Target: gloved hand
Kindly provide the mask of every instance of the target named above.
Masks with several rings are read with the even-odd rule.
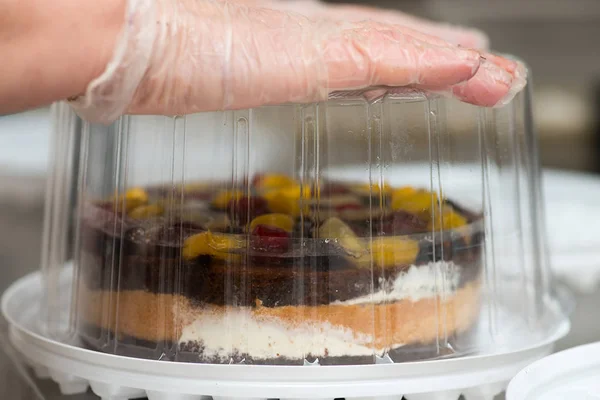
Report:
[[[440,38],[452,44],[475,49],[486,50],[489,45],[489,39],[483,32],[473,29],[433,22],[415,17],[396,10],[390,10],[359,5],[347,4],[329,4],[316,0],[233,0],[237,3],[255,7],[269,8],[298,13],[313,19],[331,19],[335,20],[357,22],[369,20],[402,26]]]
[[[326,99],[331,91],[379,86],[409,86],[453,94],[462,100],[484,106],[504,105],[525,83],[525,72],[520,64],[495,56],[482,57],[478,51],[455,46],[439,38],[402,26],[376,21],[344,21],[323,15],[310,17],[279,9],[252,7],[242,3],[213,0],[129,0],[124,27],[113,56],[104,73],[89,85],[85,94],[72,101],[73,108],[87,120],[109,122],[124,113],[179,115],[203,111],[248,108],[262,105],[292,102],[308,102]]]

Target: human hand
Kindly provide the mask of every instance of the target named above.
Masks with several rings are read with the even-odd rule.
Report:
[[[489,46],[489,40],[486,34],[475,29],[435,22],[419,18],[399,11],[352,4],[336,4],[327,3],[317,0],[232,0],[238,3],[253,7],[275,9],[288,12],[294,12],[313,19],[327,19],[343,21],[358,22],[369,20],[395,25],[399,25],[440,38],[452,44],[474,49],[487,50]]]
[[[126,25],[112,60],[103,74],[89,85],[85,95],[71,102],[83,117],[95,121],[110,122],[123,113],[179,115],[203,111],[248,108],[262,105],[292,102],[308,102],[326,99],[331,91],[379,86],[407,86],[449,93],[465,101],[484,106],[504,105],[525,83],[525,74],[520,64],[494,55],[482,60],[478,51],[458,47],[440,39],[403,26],[377,21],[349,22],[323,17],[312,19],[293,12],[248,6],[242,3],[211,0],[130,0]]]

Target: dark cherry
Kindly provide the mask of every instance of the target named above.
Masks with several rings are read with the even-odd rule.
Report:
[[[264,225],[258,225],[253,230],[250,237],[250,243],[253,250],[261,252],[278,253],[284,253],[288,251],[290,246],[290,234],[282,229]]]
[[[266,214],[269,212],[267,201],[264,198],[256,196],[251,197],[245,196],[238,199],[234,199],[230,201],[227,207],[227,212],[230,219],[234,225],[240,226],[244,226],[253,219],[261,215]]]

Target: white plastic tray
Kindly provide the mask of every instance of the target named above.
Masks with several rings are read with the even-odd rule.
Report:
[[[506,400],[563,400],[567,399],[582,400],[600,400],[600,342],[573,348],[547,357],[534,363],[523,370],[510,382],[506,396]]]
[[[10,325],[10,340],[15,347],[36,370],[40,377],[50,377],[59,384],[63,393],[77,393],[86,390],[88,386],[103,399],[130,399],[148,395],[149,399],[200,399],[204,396],[211,396],[216,399],[265,399],[269,398],[290,399],[331,399],[343,397],[349,399],[365,398],[423,400],[428,399],[455,400],[462,394],[468,400],[490,400],[505,389],[510,379],[525,366],[551,353],[554,343],[569,331],[569,322],[563,321],[541,341],[535,345],[508,352],[435,361],[363,366],[316,366],[300,367],[225,365],[209,365],[145,360],[118,356],[87,350],[71,344],[58,342],[45,337],[37,328],[40,317],[39,308],[43,291],[40,273],[34,273],[15,282],[2,297],[2,311]]]

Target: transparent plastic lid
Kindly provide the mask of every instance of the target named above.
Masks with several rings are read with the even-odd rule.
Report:
[[[173,118],[158,116],[125,116],[109,127],[82,122],[62,104],[56,106],[55,157],[48,196],[43,267],[47,290],[43,328],[54,337],[102,352],[160,360],[224,364],[237,363],[269,365],[350,365],[413,361],[500,351],[523,341],[522,332],[549,332],[559,313],[546,263],[535,140],[532,136],[527,95],[521,92],[506,108],[486,109],[413,91],[400,91],[377,98],[346,94],[318,104],[273,106],[249,110],[195,114]],[[71,290],[61,290],[60,281],[66,279]]]

